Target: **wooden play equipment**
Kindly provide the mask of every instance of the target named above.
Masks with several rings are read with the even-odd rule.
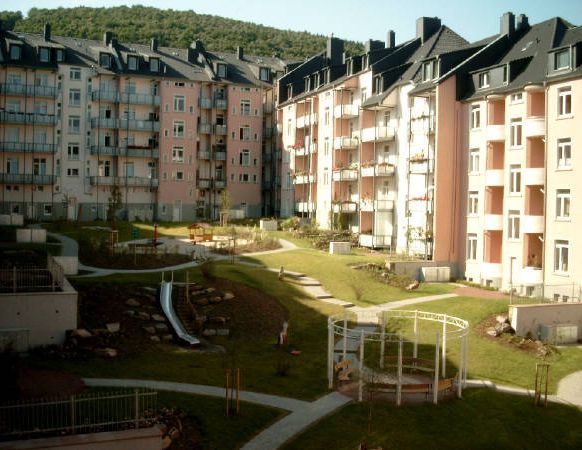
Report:
[[[535,384],[534,403],[537,407],[543,405],[545,408],[547,405],[548,384],[549,378],[549,371],[550,365],[546,363],[537,363],[536,366]]]
[[[235,369],[227,369],[226,372],[225,395],[226,405],[226,416],[228,416],[236,414],[236,415],[240,414],[240,367]]]
[[[194,223],[188,227],[189,231],[189,235],[190,241],[195,243],[200,242],[204,242],[213,241],[213,228],[206,224]]]

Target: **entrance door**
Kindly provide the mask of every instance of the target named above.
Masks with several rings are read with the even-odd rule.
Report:
[[[70,197],[68,202],[67,209],[67,219],[71,221],[75,221],[77,218],[77,202],[75,197]]]
[[[182,204],[181,200],[176,200],[173,206],[172,221],[176,222],[180,222],[181,220],[181,216]]]

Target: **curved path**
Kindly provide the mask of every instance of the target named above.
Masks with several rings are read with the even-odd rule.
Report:
[[[580,407],[582,407],[582,371],[578,371],[568,375],[559,381],[557,395],[559,398],[564,399],[571,403]]]

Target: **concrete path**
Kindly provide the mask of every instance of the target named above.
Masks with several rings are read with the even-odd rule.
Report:
[[[467,380],[465,388],[488,388],[503,393],[513,395],[529,397],[534,398],[535,392],[529,389],[503,385],[500,385],[488,380]],[[549,402],[565,404],[575,404],[569,398],[563,397],[559,395],[548,395],[548,400]]]
[[[562,399],[567,400],[568,402],[580,407],[582,407],[582,371],[578,371],[570,374],[565,377],[559,381],[557,392],[557,396]]]
[[[328,394],[313,402],[309,402],[290,398],[247,391],[240,391],[240,397],[241,401],[289,411],[290,413],[280,420],[260,433],[243,446],[243,450],[265,450],[278,449],[286,442],[303,431],[315,422],[328,415],[352,400],[350,398],[336,392]],[[223,388],[212,386],[148,380],[85,378],[84,381],[87,386],[98,387],[137,387],[199,395],[203,395],[223,398],[225,393]]]

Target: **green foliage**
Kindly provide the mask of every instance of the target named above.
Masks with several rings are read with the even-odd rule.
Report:
[[[198,14],[193,11],[160,10],[156,8],[137,5],[130,7],[124,6],[109,8],[92,8],[86,7],[47,9],[31,8],[26,19],[18,18],[19,13],[3,12],[1,17],[16,16],[16,31],[40,33],[45,22],[51,23],[53,35],[95,39],[101,39],[104,31],[112,31],[121,42],[148,44],[152,37],[157,37],[163,46],[186,48],[196,39],[202,40],[208,50],[215,51],[234,52],[237,46],[242,46],[247,54],[269,56],[275,55],[287,59],[301,59],[312,56],[324,50],[326,38],[322,35],[278,29],[241,21],[210,15]],[[362,45],[354,42],[346,42],[346,51],[352,54],[362,52]]]
[[[13,30],[17,22],[24,20],[22,14],[20,11],[0,11],[0,20],[2,24],[2,29],[9,30]]]

